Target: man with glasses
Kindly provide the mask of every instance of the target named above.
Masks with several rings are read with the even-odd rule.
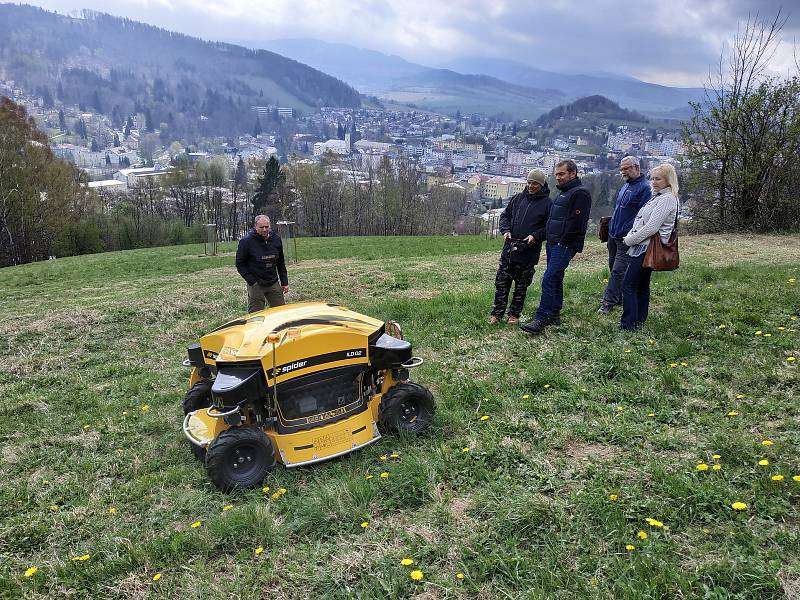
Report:
[[[618,193],[609,227],[609,235],[607,244],[609,267],[609,278],[597,313],[602,314],[608,314],[614,306],[621,304],[621,286],[627,268],[631,258],[628,254],[628,246],[624,244],[623,239],[631,229],[635,218],[640,208],[646,204],[651,198],[651,189],[648,181],[641,171],[639,158],[632,156],[625,156],[620,163],[620,173],[626,182]]]
[[[248,297],[248,313],[264,310],[266,304],[273,307],[285,304],[284,296],[289,289],[281,238],[271,230],[269,216],[259,215],[254,218],[254,229],[239,241],[236,257],[236,269],[247,283]]]
[[[592,199],[590,193],[583,185],[577,173],[577,166],[574,161],[567,159],[556,164],[555,177],[560,193],[553,202],[546,225],[546,244],[547,266],[541,283],[541,297],[538,309],[533,319],[520,327],[524,333],[534,335],[541,334],[548,325],[560,325],[560,313],[563,303],[563,281],[565,272],[572,258],[583,249]]]

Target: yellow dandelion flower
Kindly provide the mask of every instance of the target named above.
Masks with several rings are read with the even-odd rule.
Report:
[[[366,521],[362,522],[361,522],[360,526],[362,529],[366,529],[369,525],[370,524]]]
[[[551,384],[544,384],[544,389],[549,389],[551,386]]]
[[[644,531],[641,531],[641,530],[637,533],[637,537],[641,540],[644,540],[648,538],[648,534]]]
[[[50,505],[49,509],[54,512],[59,510],[60,507],[56,505]]]
[[[420,581],[422,580],[424,576],[422,571],[418,570],[414,570],[410,572],[410,578],[415,581]]]
[[[715,454],[711,457],[715,460],[719,460],[721,457],[721,455],[717,454]]]
[[[271,499],[274,500],[276,500],[280,498],[281,494],[279,492],[275,492],[271,495]]]
[[[278,493],[282,495],[286,493],[287,493],[287,489],[282,487],[280,489],[279,487]]]
[[[38,568],[35,566],[33,566],[29,568],[24,572],[24,577],[28,578],[33,576],[34,575],[38,572]]]
[[[384,454],[379,457],[379,459],[383,461],[388,460],[388,454]]]
[[[722,466],[718,464],[714,464],[716,465],[713,465],[712,469],[715,471],[721,470]]]
[[[732,417],[737,416],[739,415],[738,411],[731,411],[727,413],[727,416],[731,416]]]
[[[486,421],[490,419],[489,415],[484,415],[480,417],[480,421]]]
[[[609,500],[613,502],[617,500],[618,499],[618,495],[616,494],[610,494],[609,496]]]
[[[262,554],[264,552],[264,548],[263,547],[259,547],[254,550],[254,554],[257,556]]]
[[[784,480],[784,476],[779,474],[775,475],[772,475],[771,478],[772,480],[777,482],[782,481]]]
[[[233,507],[233,505],[229,505],[231,504],[223,506],[222,510],[224,511],[228,511],[232,509]]]
[[[111,514],[115,514],[117,513],[117,509],[115,507],[112,507],[108,508],[108,513]]]
[[[162,575],[161,573],[157,573],[153,575],[152,580],[154,581],[158,581],[161,579]]]
[[[744,399],[745,397],[745,395],[741,394],[737,394],[736,397],[736,399]]]
[[[390,458],[396,459],[400,457],[399,453],[395,452],[393,452],[390,456]]]
[[[123,411],[122,414],[122,416],[126,416],[128,415],[128,411]]]
[[[773,444],[773,442],[771,440],[767,439],[764,440],[760,443],[765,446],[772,446]]]
[[[798,317],[796,316],[790,316],[790,320],[794,321],[798,320]]]
[[[705,463],[700,463],[696,465],[696,470],[700,471],[704,471],[708,470],[709,466]]]
[[[670,366],[671,368],[675,368],[679,365],[676,363],[671,363]]]
[[[622,411],[623,409],[623,407],[621,406],[617,406],[616,409],[618,411]]]
[[[768,334],[764,334],[764,337],[770,337],[773,335],[770,333],[766,333]]]
[[[758,465],[763,466],[768,466],[769,464],[769,460],[765,459],[763,459],[758,461]]]
[[[721,324],[720,326],[719,324],[719,329],[725,329],[727,326],[725,324]]]
[[[372,475],[366,475],[365,478],[366,480],[370,480],[375,477]]]
[[[651,518],[645,518],[646,522],[651,526],[659,528],[664,527],[664,525],[661,521]]]
[[[742,502],[737,501],[737,502],[732,503],[731,506],[733,509],[738,511],[747,509],[747,504]]]
[[[83,429],[85,430],[90,428],[90,425],[89,424],[85,424],[84,426],[83,424]]]
[[[529,399],[530,397],[530,395],[528,394],[524,394],[522,397],[522,399]]]
[[[381,473],[380,474],[380,478],[386,479],[389,477],[389,473],[387,472],[383,472]]]
[[[631,353],[632,351],[632,349],[626,349],[625,348],[624,353]]]
[[[753,334],[757,336],[763,335],[763,332],[760,330],[757,331]]]
[[[89,554],[85,554],[83,555],[72,557],[71,561],[72,560],[75,561],[86,561],[90,559],[90,555]]]
[[[144,412],[145,412],[149,411],[150,407],[149,404],[143,404],[141,407],[141,411]]]
[[[190,527],[193,528],[197,528],[201,526],[203,522],[199,521],[194,521],[196,522],[191,523]]]
[[[800,474],[796,475],[795,475],[791,478],[795,481],[800,482]]]
[[[796,282],[796,278],[791,278],[786,281],[789,283],[794,283]]]
[[[457,572],[455,576],[458,580],[463,580],[464,578],[464,574],[461,572]]]
[[[262,492],[264,493],[268,493],[270,491],[270,487],[269,486],[265,486],[262,488]]]
[[[401,561],[401,565],[405,566],[409,566],[414,564],[414,560],[410,558],[403,558]]]
[[[681,366],[685,367],[688,366],[688,363],[684,362],[681,362],[680,365]]]
[[[793,357],[789,357],[788,356],[787,361],[792,362],[796,361],[796,358],[792,356]]]
[[[780,326],[776,328],[778,329],[776,330],[783,331],[787,328]]]
[[[468,447],[464,447],[463,449],[462,447],[462,452],[470,452],[470,448]]]
[[[635,546],[630,544],[629,544],[625,546],[625,548],[627,551],[631,551],[635,550]]]

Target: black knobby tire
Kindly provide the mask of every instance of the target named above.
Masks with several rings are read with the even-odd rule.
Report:
[[[189,413],[204,408],[211,407],[212,401],[211,391],[213,380],[203,379],[194,384],[186,394],[183,400],[183,406],[184,416]],[[191,449],[194,456],[202,462],[205,462],[206,450],[204,447],[198,446],[190,442]]]
[[[223,491],[256,486],[262,482],[276,463],[275,452],[272,442],[260,428],[249,426],[240,426],[224,431],[209,445],[206,456],[206,464],[210,478]]]
[[[403,382],[395,385],[386,394],[380,403],[378,425],[381,432],[407,432],[417,434],[423,432],[430,424],[435,413],[435,403],[431,392],[421,385],[410,382]]]

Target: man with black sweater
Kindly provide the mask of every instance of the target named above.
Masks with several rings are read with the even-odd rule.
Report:
[[[257,215],[254,220],[254,229],[239,241],[236,256],[236,269],[247,283],[248,299],[248,312],[251,313],[264,309],[266,303],[273,307],[285,304],[284,296],[288,291],[288,279],[281,239],[277,234],[271,231],[270,220],[266,215]]]
[[[565,271],[574,255],[583,250],[592,200],[589,192],[583,185],[577,174],[577,166],[573,160],[563,160],[556,164],[555,176],[560,193],[553,202],[546,226],[546,245],[547,267],[543,277],[540,304],[533,319],[520,327],[526,333],[534,335],[542,333],[547,325],[560,325],[560,313],[563,303],[563,282]]]
[[[542,243],[545,237],[545,228],[551,204],[546,177],[542,171],[534,169],[528,173],[526,190],[513,196],[500,216],[499,229],[504,238],[504,246],[501,254],[495,282],[496,292],[494,304],[489,319],[490,324],[496,324],[502,319],[505,312],[512,283],[514,284],[514,291],[508,311],[508,323],[517,325],[524,305],[527,289],[530,285],[540,256]]]

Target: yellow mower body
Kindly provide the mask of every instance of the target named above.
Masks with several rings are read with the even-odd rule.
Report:
[[[411,345],[403,340],[398,326],[390,323],[391,336],[384,322],[337,305],[322,303],[299,303],[263,310],[230,322],[201,337],[200,342],[189,347],[190,389],[184,401],[184,433],[192,444],[196,456],[204,459],[214,482],[224,489],[257,485],[276,461],[288,467],[305,465],[340,456],[379,440],[382,433],[393,430],[422,431],[430,422],[435,406],[428,390],[408,381],[408,370],[423,361],[411,356]]]

